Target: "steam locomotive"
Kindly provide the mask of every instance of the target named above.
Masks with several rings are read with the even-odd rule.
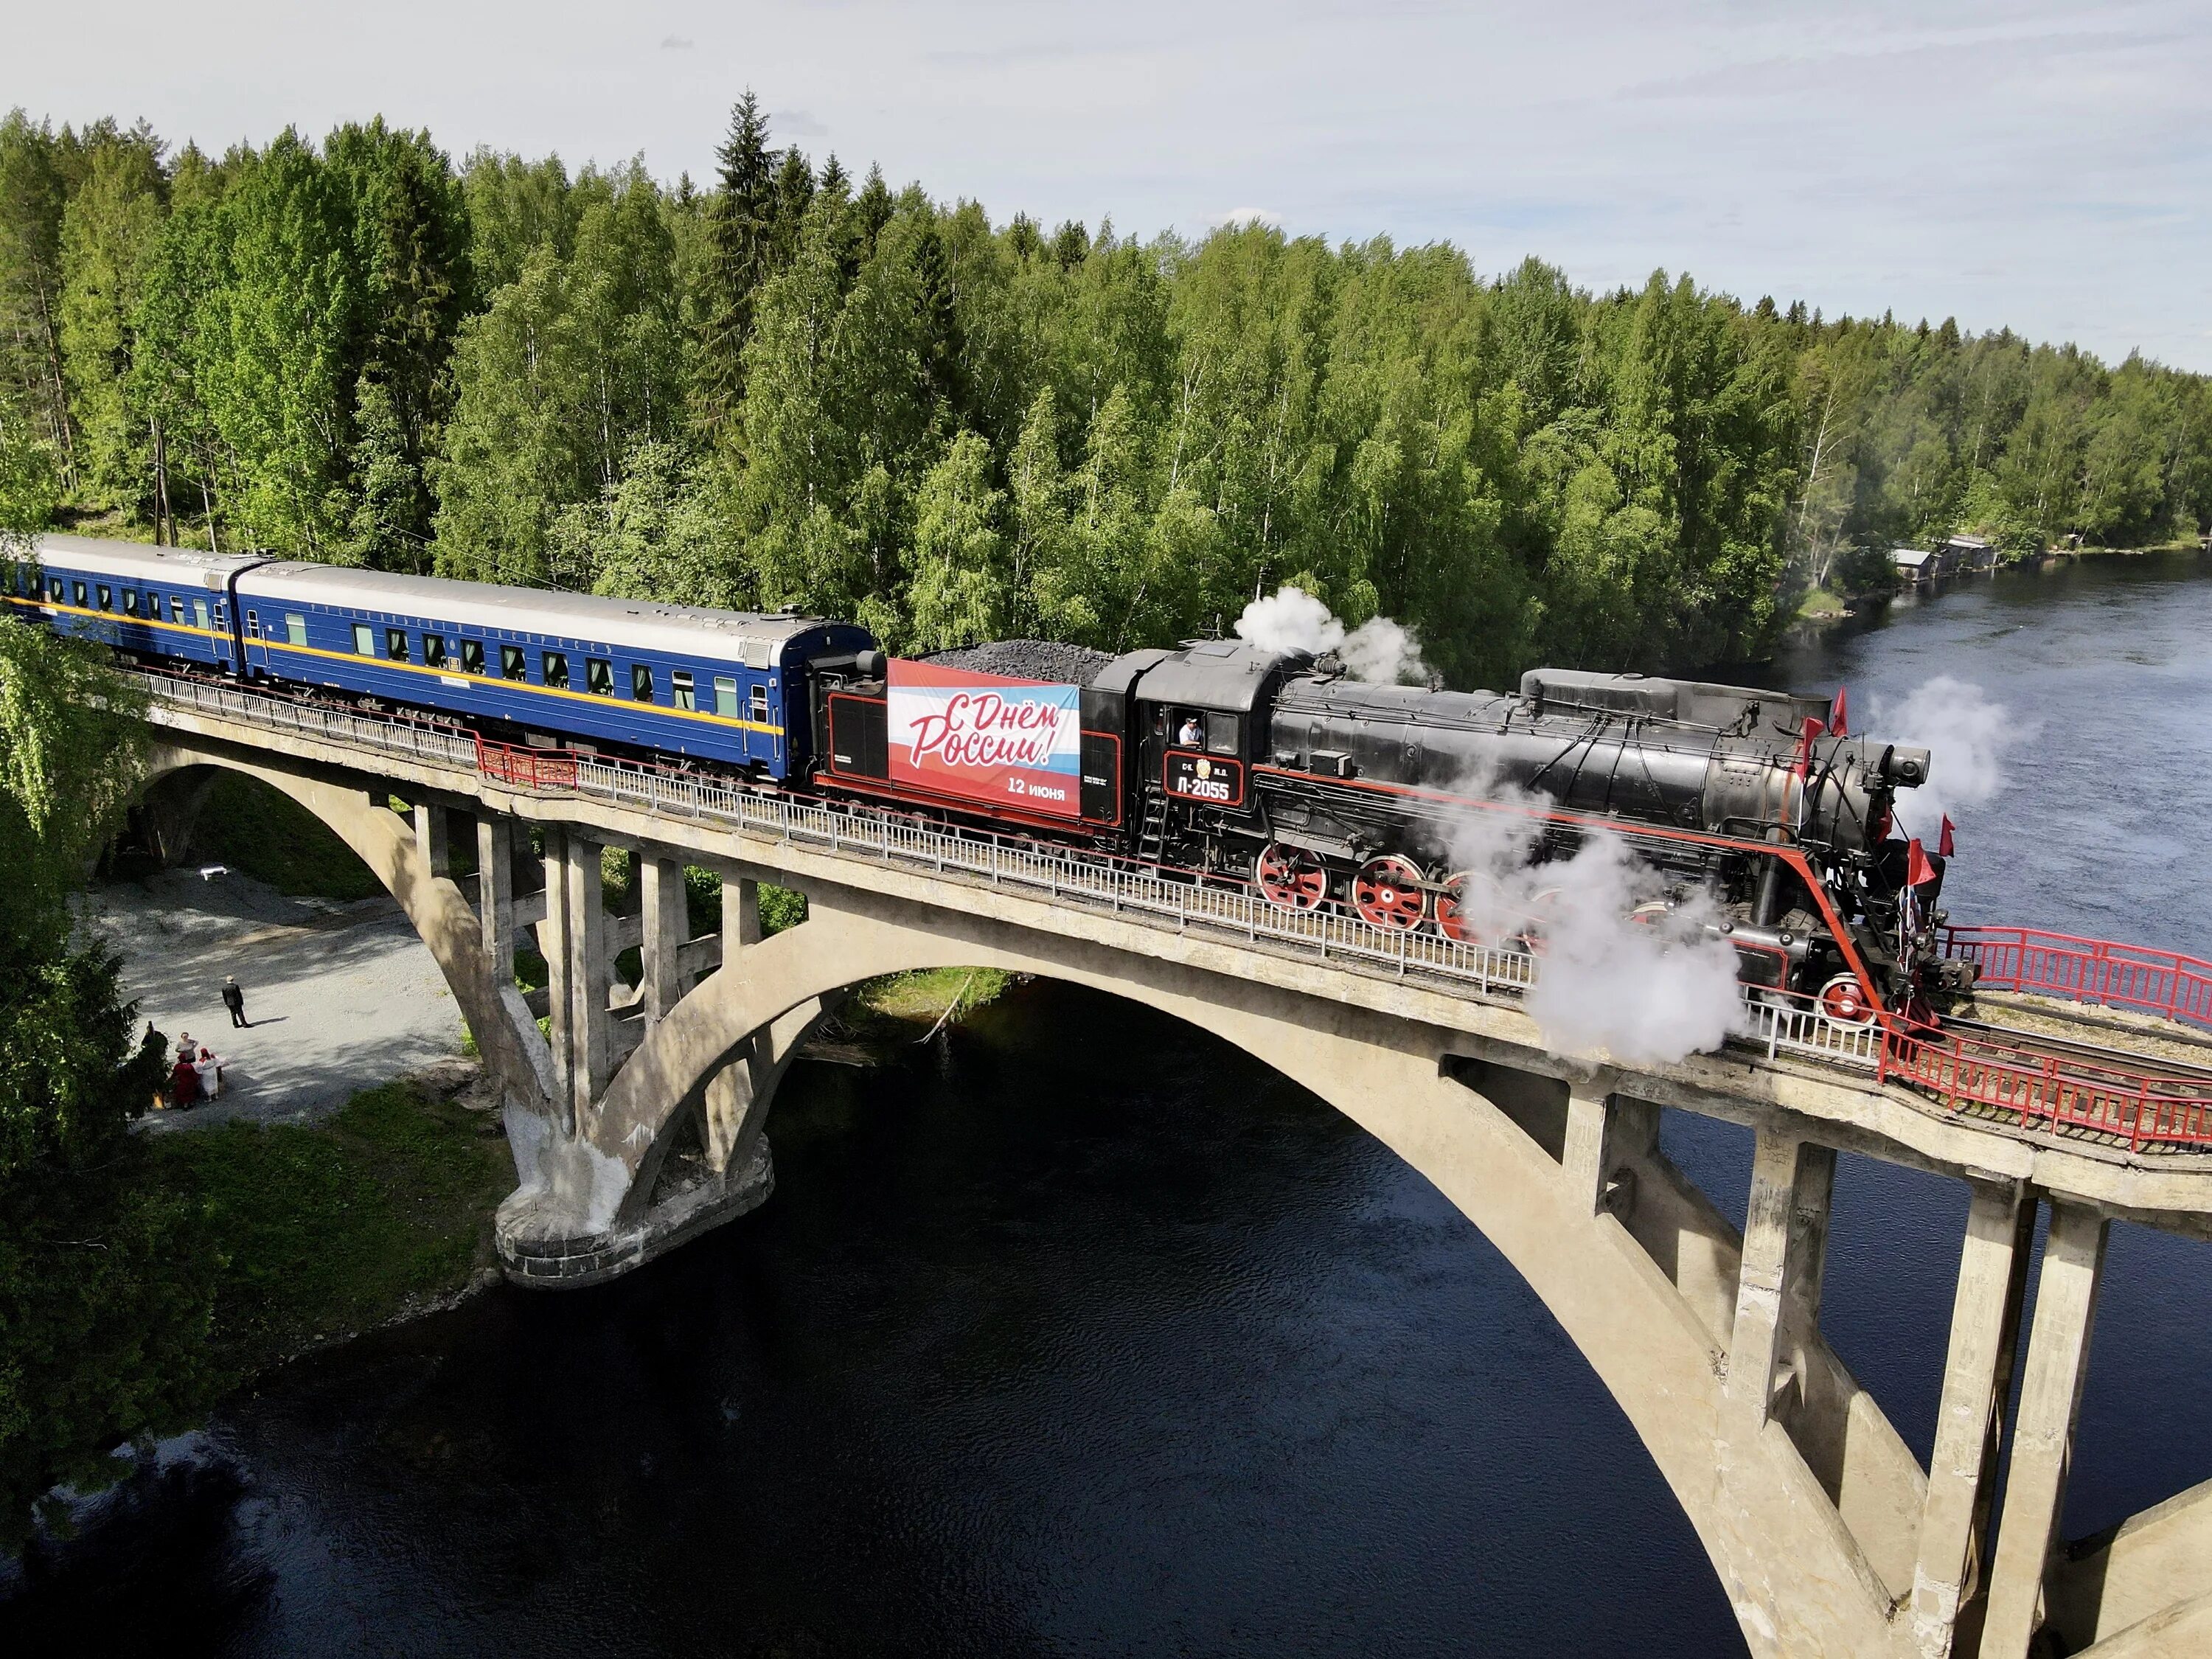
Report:
[[[1541,878],[1605,832],[1628,842],[1650,879],[1636,919],[1661,921],[1680,911],[1732,945],[1753,995],[1811,1000],[1834,1018],[1921,1018],[1954,968],[1935,950],[1942,861],[1890,836],[1893,799],[1928,777],[1929,753],[1831,733],[1827,700],[1690,681],[1543,669],[1524,675],[1517,696],[1361,684],[1335,658],[1218,640],[1111,656],[1019,641],[918,660],[888,657],[865,629],[788,613],[735,613],[48,536],[2,586],[15,613],[163,668],[453,720],[489,740],[584,749],[947,822],[1036,836],[1210,879],[1247,881],[1286,912],[1341,905],[1377,928],[1542,949],[1551,895]],[[1482,849],[1512,848],[1510,884]]]

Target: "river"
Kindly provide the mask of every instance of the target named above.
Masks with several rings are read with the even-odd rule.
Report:
[[[1625,1419],[1531,1294],[1478,1233],[1394,1158],[1314,1099],[1200,1031],[1091,993],[1035,982],[883,1072],[801,1065],[771,1119],[778,1192],[758,1213],[603,1291],[554,1297],[506,1291],[293,1367],[178,1443],[0,1606],[0,1639],[10,1650],[234,1655],[1437,1655],[1498,1652],[1705,1659],[1743,1649],[1706,1557]],[[1802,687],[1847,683],[1859,728],[1937,673],[1982,687],[2019,733],[1996,794],[1954,810],[1960,842],[1946,899],[1953,912],[2212,951],[2203,855],[2212,811],[2212,573],[2194,558],[2099,561],[1979,580],[1791,649],[1773,673]],[[2116,1226],[2067,1521],[2078,1534],[2212,1474],[2212,1423],[2188,1405],[2212,1360],[2204,1249]],[[1930,1440],[1965,1196],[1955,1185],[1844,1157],[1837,1182],[1826,1326],[1923,1457]],[[1740,1215],[1749,1137],[1669,1115],[1668,1150]]]

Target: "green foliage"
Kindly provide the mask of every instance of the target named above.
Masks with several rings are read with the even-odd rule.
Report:
[[[11,878],[0,890],[0,1213],[8,1218],[0,1233],[0,1550],[17,1542],[40,1498],[58,1482],[100,1483],[114,1444],[176,1425],[204,1399],[214,1381],[204,1352],[210,1273],[197,1208],[147,1182],[144,1149],[127,1127],[148,1105],[165,1066],[160,1048],[136,1045],[112,957],[73,945],[64,899],[118,817],[135,774],[138,743],[131,690],[93,650],[34,629],[0,627],[0,848]]]
[[[385,890],[378,878],[323,822],[289,797],[244,775],[223,771],[211,783],[193,830],[195,854],[223,864],[287,894],[342,901],[366,898]]]
[[[324,1125],[258,1127],[239,1120],[202,1133],[162,1137],[153,1151],[159,1186],[200,1210],[219,1273],[215,1282],[210,1359],[227,1379],[249,1375],[318,1342],[390,1320],[414,1301],[457,1290],[489,1257],[489,1217],[513,1184],[513,1167],[503,1142],[480,1134],[481,1120],[454,1103],[430,1099],[403,1082],[362,1093]]]
[[[2212,522],[2212,386],[2203,378],[1995,335],[1741,304],[1675,275],[1594,295],[1536,259],[1488,281],[1450,246],[1334,245],[1246,222],[1193,241],[989,216],[779,148],[750,94],[736,106],[709,187],[479,150],[457,174],[427,137],[370,124],[211,159],[190,148],[170,161],[148,131],[0,122],[0,498],[15,522],[110,505],[167,538],[632,596],[850,617],[909,651],[1006,633],[1043,633],[1113,650],[1227,630],[1251,599],[1294,580],[1352,623],[1383,613],[1410,624],[1448,682],[1501,685],[1534,660],[1654,670],[1763,653],[1809,592],[1881,584],[1886,547],[1972,530],[2023,554],[2069,534],[2106,544],[2165,540]]]

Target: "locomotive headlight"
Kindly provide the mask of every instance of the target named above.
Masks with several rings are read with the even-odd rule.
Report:
[[[1885,750],[1881,768],[1881,776],[1899,787],[1916,787],[1926,781],[1929,773],[1931,760],[1930,752],[1923,748],[1892,747]]]

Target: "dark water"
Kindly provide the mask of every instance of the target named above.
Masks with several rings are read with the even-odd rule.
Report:
[[[507,1291],[291,1370],[99,1509],[80,1541],[33,1557],[0,1607],[0,1649],[29,1653],[1418,1655],[1500,1652],[1705,1656],[1742,1650],[1705,1555],[1623,1418],[1533,1297],[1476,1231],[1395,1159],[1316,1102],[1198,1031],[1092,994],[1037,983],[886,1073],[801,1066],[771,1121],[780,1188],[764,1210],[605,1291],[555,1297]],[[1960,818],[1954,910],[2212,948],[2212,903],[2203,893],[2212,580],[2187,561],[2091,566],[1968,587],[1777,665],[1799,684],[1848,679],[1858,721],[1938,671],[1979,684],[2042,730],[2015,752],[2005,791]],[[2205,1249],[2117,1227],[2068,1519],[2082,1531],[2212,1474],[2212,1425],[2190,1404],[2212,1355]],[[1932,1427],[1964,1197],[1954,1185],[1848,1158],[1838,1172],[1829,1333],[1923,1455]],[[1668,1144],[1726,1206],[1741,1207],[1747,1137],[1670,1120]]]

